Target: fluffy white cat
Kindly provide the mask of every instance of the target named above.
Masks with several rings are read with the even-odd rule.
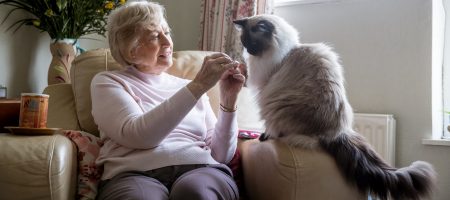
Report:
[[[418,199],[430,195],[436,180],[436,173],[430,164],[422,161],[416,161],[407,167],[398,169],[389,166],[371,147],[360,134],[356,133],[352,128],[353,118],[353,111],[347,99],[344,84],[342,69],[338,56],[331,48],[324,44],[300,44],[297,30],[281,18],[274,15],[258,15],[251,17],[234,21],[241,29],[241,41],[247,53],[246,60],[248,67],[248,86],[258,91],[258,104],[261,110],[260,115],[265,120],[266,132],[259,140],[275,139],[285,142],[290,145],[301,148],[321,148],[333,156],[341,172],[347,180],[358,187],[361,192],[373,195],[381,199]]]

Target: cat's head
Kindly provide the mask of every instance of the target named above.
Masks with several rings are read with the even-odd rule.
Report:
[[[233,21],[237,26],[241,28],[241,41],[243,45],[246,49],[249,54],[255,56],[262,56],[266,52],[273,50],[280,50],[284,51],[289,50],[294,46],[296,46],[299,42],[298,33],[296,29],[294,28],[283,19],[277,16],[273,15],[267,15],[258,15],[246,18]]]

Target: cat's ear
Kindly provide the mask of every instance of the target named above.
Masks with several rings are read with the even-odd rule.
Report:
[[[246,23],[247,23],[247,19],[241,19],[237,20],[234,20],[233,23],[239,27],[241,27],[239,28],[245,27]]]

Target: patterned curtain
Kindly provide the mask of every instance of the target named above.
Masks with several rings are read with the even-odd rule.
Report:
[[[201,50],[224,52],[233,58],[243,62],[242,53],[243,48],[239,38],[240,34],[233,24],[233,20],[251,16],[258,14],[273,14],[273,0],[202,0],[201,17],[200,23],[201,27],[201,37],[199,46]]]

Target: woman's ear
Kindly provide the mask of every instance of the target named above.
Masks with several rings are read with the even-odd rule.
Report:
[[[134,47],[130,49],[129,56],[131,59],[135,59],[136,57],[136,48]]]
[[[134,47],[130,49],[127,56],[127,61],[131,64],[136,64],[136,60],[137,62],[136,57],[137,51],[135,47]]]

